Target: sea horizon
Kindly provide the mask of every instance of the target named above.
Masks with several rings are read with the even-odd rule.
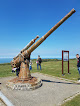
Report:
[[[5,63],[9,63],[14,59],[11,57],[0,57],[0,64]],[[63,58],[52,58],[46,57],[48,58],[41,58],[44,59],[56,59],[61,60]],[[31,60],[34,59],[38,59],[36,58],[31,58]],[[74,58],[69,58],[72,59]]]

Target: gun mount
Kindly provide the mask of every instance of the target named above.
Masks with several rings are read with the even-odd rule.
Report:
[[[73,9],[64,17],[53,27],[43,36],[33,45],[31,44],[33,44],[31,41],[30,45],[29,45],[21,51],[21,52],[18,56],[13,59],[11,63],[12,67],[20,67],[19,79],[18,77],[17,79],[19,82],[22,81],[24,82],[33,80],[33,76],[32,78],[29,70],[29,61],[31,53],[45,40],[49,35],[53,32],[64,22],[74,13],[75,13],[75,10]],[[35,85],[36,77],[35,80],[31,83],[34,85]],[[15,84],[16,82],[15,78],[13,81],[15,81]],[[41,84],[40,85],[41,87]]]

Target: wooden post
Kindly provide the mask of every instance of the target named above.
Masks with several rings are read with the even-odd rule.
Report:
[[[69,50],[68,52],[68,74],[69,72]]]
[[[62,52],[62,76],[63,74],[63,50]]]
[[[63,65],[65,60],[66,61],[68,62],[68,74],[70,74],[69,71],[69,51],[66,51],[62,50],[62,75],[64,75],[64,65]],[[68,59],[64,59],[64,52],[68,53]]]

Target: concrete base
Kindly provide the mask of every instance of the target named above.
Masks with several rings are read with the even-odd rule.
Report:
[[[15,90],[7,89],[6,84],[9,80],[15,78],[13,77],[6,77],[0,78],[0,82],[3,84],[0,84],[2,93],[5,94],[6,97],[11,101],[14,106],[60,106],[66,98],[73,97],[73,95],[78,94],[76,93],[80,92],[80,85],[74,83],[74,82],[73,80],[73,84],[71,80],[68,80],[60,78],[52,77],[48,75],[46,75],[39,73],[32,73],[31,75],[35,77],[37,77],[41,79],[42,79],[42,81],[43,85],[39,88],[35,90],[30,91],[24,90],[26,91],[20,90]]]
[[[15,78],[14,79],[7,82],[6,87],[12,89],[12,90],[33,90],[36,89],[42,86],[42,82],[40,78],[35,78],[34,76],[31,80],[28,80],[28,81],[22,80],[22,81],[18,80],[18,78]],[[16,81],[15,80],[16,80]],[[15,82],[14,82],[15,81]]]

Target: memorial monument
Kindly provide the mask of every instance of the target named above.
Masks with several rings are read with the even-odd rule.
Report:
[[[64,17],[53,27],[43,36],[34,44],[33,44],[38,37],[38,36],[33,40],[22,50],[21,51],[16,57],[15,56],[11,62],[11,64],[12,68],[16,68],[20,67],[20,70],[19,77],[17,77],[7,82],[6,86],[13,89],[24,90],[30,90],[35,89],[41,86],[42,84],[42,83],[41,79],[31,76],[29,68],[29,62],[31,53],[45,40],[50,34],[54,31],[65,21],[74,13],[75,13],[75,10],[73,9]]]

